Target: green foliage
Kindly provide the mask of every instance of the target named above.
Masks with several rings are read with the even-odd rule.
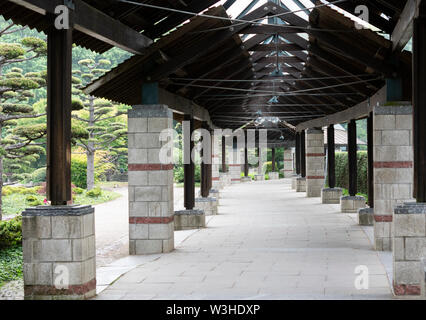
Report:
[[[14,246],[22,244],[22,216],[18,216],[8,221],[0,221],[0,249],[8,248]]]
[[[39,183],[47,181],[46,180],[46,168],[43,167],[43,168],[36,169],[31,175],[31,181],[35,183]]]
[[[97,187],[93,188],[93,189],[86,192],[86,195],[90,197],[98,197],[102,195],[102,189],[100,187]]]
[[[78,187],[74,187],[76,188],[73,188],[73,192],[76,194],[83,194],[84,190],[84,189]]]
[[[86,179],[87,179],[86,173],[87,167],[87,160],[82,157],[72,157],[71,162],[71,179],[73,184],[80,188],[86,189],[85,188],[87,187],[87,183]]]
[[[335,170],[336,178],[336,187],[348,189],[349,185],[349,178],[348,156],[347,152],[336,152],[336,166]],[[363,151],[358,151],[357,155],[358,177],[357,183],[358,187],[358,192],[364,194],[368,193],[368,156],[367,152]]]
[[[23,273],[22,269],[23,265],[23,261],[22,246],[14,246],[9,248],[4,249],[0,249],[0,285],[5,282],[11,281],[18,280],[23,278]]]
[[[0,43],[0,57],[2,57],[6,59],[7,60],[16,59],[23,56],[25,54],[25,50],[18,44]]]
[[[28,195],[25,200],[26,200],[27,204],[30,206],[37,206],[42,205],[42,203],[37,196],[33,195]]]

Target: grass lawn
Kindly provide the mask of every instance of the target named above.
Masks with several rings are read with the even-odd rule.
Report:
[[[0,249],[0,287],[9,281],[18,280],[23,278],[22,267],[23,263],[22,252],[22,247],[20,246],[4,249]]]
[[[7,196],[3,196],[3,208],[2,206],[4,216],[20,214],[27,208],[30,206],[26,200],[28,195],[17,193],[15,193]],[[99,204],[117,199],[121,196],[120,194],[112,191],[106,190],[102,190],[101,196],[97,197],[92,197],[86,196],[85,192],[75,195],[75,204],[85,204],[94,205]],[[35,195],[42,204],[46,196],[36,194]]]

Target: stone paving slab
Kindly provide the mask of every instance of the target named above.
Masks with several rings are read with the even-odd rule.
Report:
[[[290,179],[281,179],[228,186],[222,194],[219,215],[211,217],[207,228],[196,231],[176,245],[176,250],[134,268],[123,275],[99,294],[96,299],[391,299],[390,281],[385,266],[374,249],[367,234],[349,214],[341,214],[339,205],[322,205],[319,198],[306,198],[305,194],[292,191]],[[356,277],[355,268],[360,265],[368,266],[370,288],[366,290],[356,290],[354,283]]]

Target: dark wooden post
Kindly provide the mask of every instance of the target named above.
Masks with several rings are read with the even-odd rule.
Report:
[[[276,149],[274,148],[271,149],[272,157],[272,172],[275,172],[276,163],[275,162],[275,157]]]
[[[210,134],[210,162],[208,165],[208,187],[209,193],[213,186],[212,181],[212,172],[213,158],[213,154],[214,134],[213,136],[214,131],[213,130],[209,130]]]
[[[327,129],[327,150],[328,158],[327,156],[328,162],[327,166],[328,168],[328,182],[329,188],[335,188],[336,183],[335,170],[335,134],[334,125],[330,125]]]
[[[228,172],[226,165],[226,141],[225,136],[222,136],[222,172]]]
[[[349,175],[349,195],[354,197],[357,193],[357,138],[356,121],[352,119],[348,124],[348,153]]]
[[[207,147],[206,142],[203,136],[202,141],[203,147],[200,154],[201,158],[201,185],[200,189],[202,198],[203,197],[208,197],[209,193],[209,181],[208,183],[209,176],[208,170],[208,165],[204,160],[203,162],[203,157],[206,152],[204,149]],[[203,121],[202,124],[202,128],[206,130],[208,129],[207,121]]]
[[[247,177],[248,177],[249,171],[248,154],[248,140],[247,131],[245,131],[245,140],[244,157],[244,176]]]
[[[370,208],[374,208],[374,158],[373,153],[374,155],[374,151],[373,124],[373,113],[371,112],[368,117],[367,120],[367,141],[368,147],[367,145],[368,153],[368,204]]]
[[[414,19],[413,32],[413,119],[413,129],[414,161],[414,198],[420,203],[426,203],[426,43],[425,39],[426,29],[426,5],[423,1],[419,9],[419,17]]]
[[[300,159],[301,153],[300,138],[300,134],[298,131],[296,134],[296,141],[295,154],[296,170],[296,174],[299,175],[301,174]]]
[[[306,177],[306,149],[305,134],[305,130],[303,130],[300,135],[300,161],[301,177],[304,178]]]
[[[47,197],[51,202],[52,205],[65,205],[72,199],[71,188],[71,89],[72,43],[72,29],[64,30],[58,30],[52,26],[47,35],[48,50],[47,67]]]
[[[184,143],[189,143],[190,149],[187,155],[188,150],[184,150],[184,158],[189,156],[189,159],[185,161],[184,168],[184,205],[187,210],[192,210],[195,205],[195,166],[193,160],[191,156],[192,151],[194,148],[194,143],[191,138],[194,130],[194,120],[192,115],[184,115],[184,121],[189,121],[189,141],[184,141]]]

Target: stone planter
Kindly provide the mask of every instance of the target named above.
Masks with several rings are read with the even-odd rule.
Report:
[[[201,210],[184,210],[180,211],[174,211],[174,228],[176,231],[180,230],[184,230],[197,229],[204,228],[206,225],[205,213]]]
[[[322,189],[321,194],[322,203],[325,204],[340,204],[340,200],[342,196],[342,189],[340,188],[324,188],[326,189]]]
[[[218,202],[216,198],[208,197],[206,198],[196,198],[195,201],[195,209],[198,210],[202,210],[205,214],[207,216],[213,215],[217,215],[218,211]]]
[[[360,196],[345,196],[340,199],[341,208],[341,212],[344,213],[358,213],[358,210],[366,207],[366,201],[364,197]]]

